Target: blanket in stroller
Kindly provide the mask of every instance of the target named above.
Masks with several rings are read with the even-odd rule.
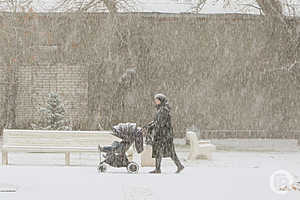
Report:
[[[112,127],[113,132],[112,134],[117,137],[121,139],[122,139],[123,144],[126,144],[122,147],[119,147],[126,151],[127,151],[133,142],[135,144],[135,148],[138,153],[141,153],[143,150],[143,139],[142,128],[138,127],[137,127],[136,123],[121,123]],[[125,145],[125,150],[124,148]]]

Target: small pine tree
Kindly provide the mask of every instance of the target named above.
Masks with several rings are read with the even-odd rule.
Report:
[[[39,111],[40,111],[41,117],[40,121],[36,124],[32,124],[33,129],[50,130],[71,130],[71,127],[67,124],[69,124],[68,120],[65,119],[65,111],[64,106],[61,102],[58,95],[55,93],[49,93],[46,107],[41,107]]]

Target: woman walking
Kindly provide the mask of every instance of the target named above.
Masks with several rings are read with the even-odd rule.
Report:
[[[150,130],[154,130],[154,135],[152,147],[152,156],[156,161],[156,166],[155,170],[154,170],[149,173],[161,173],[161,164],[162,158],[169,157],[173,160],[177,167],[176,173],[180,173],[184,168],[177,156],[174,146],[173,139],[174,135],[173,134],[173,128],[171,123],[170,108],[166,96],[163,94],[157,94],[154,98],[157,110],[156,115],[154,121],[150,122],[148,127]]]

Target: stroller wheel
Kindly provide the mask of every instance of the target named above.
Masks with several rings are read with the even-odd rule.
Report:
[[[104,164],[100,164],[100,166],[99,164],[97,168],[98,172],[98,173],[102,173],[106,172],[107,168],[108,167]]]
[[[139,169],[139,165],[138,164],[134,162],[130,162],[127,167],[127,171],[130,173],[137,173]]]

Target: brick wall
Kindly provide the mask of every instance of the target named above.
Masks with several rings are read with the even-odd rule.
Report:
[[[7,86],[6,82],[5,73],[5,69],[4,67],[0,67],[0,128],[3,127],[5,115],[5,110],[4,108],[5,104],[5,100],[6,86]],[[0,130],[0,134],[1,136],[1,132]]]
[[[18,81],[19,83],[18,90],[16,116],[17,127],[28,127],[28,124],[37,119],[39,106],[44,106],[46,103],[48,93],[55,92],[59,94],[65,106],[67,117],[76,122],[79,118],[85,117],[87,106],[87,74],[84,68],[80,66],[62,66],[20,66],[18,72]]]
[[[18,61],[28,66],[39,62],[39,66],[31,67],[19,66],[19,87],[17,103],[17,128],[24,127],[36,117],[34,109],[39,104],[44,105],[48,93],[52,91],[57,92],[65,103],[68,115],[74,120],[81,121],[82,116],[91,113],[101,117],[103,128],[109,129],[113,123],[132,121],[142,125],[151,120],[155,110],[152,103],[154,93],[161,92],[168,96],[172,111],[174,130],[183,136],[185,129],[195,125],[202,129],[254,129],[276,131],[300,129],[299,121],[300,117],[300,68],[295,66],[292,71],[280,70],[290,54],[284,29],[261,16],[237,15],[176,15],[154,14],[120,14],[117,34],[114,33],[106,14],[63,14],[40,14],[39,26],[34,30],[38,33],[51,34],[52,42],[36,42],[33,36],[29,43],[44,48],[38,48],[33,52],[28,52],[28,55],[36,55],[36,60],[30,60],[26,54],[26,59]],[[137,78],[131,91],[121,91],[122,95],[116,94],[119,77],[129,68],[136,68]],[[96,67],[94,80],[90,77],[90,91],[88,96],[88,86],[87,73],[82,65]],[[12,45],[0,37],[0,54]],[[112,107],[115,94],[121,98],[116,107]],[[98,112],[86,112],[88,99],[90,100],[90,109]],[[24,50],[30,51],[31,46],[23,46]],[[24,32],[24,42],[29,39]],[[61,67],[56,63],[68,63]],[[47,50],[44,45],[52,46]],[[46,62],[52,66],[42,65]],[[56,57],[51,55],[52,49]],[[28,26],[25,22],[24,27]]]

